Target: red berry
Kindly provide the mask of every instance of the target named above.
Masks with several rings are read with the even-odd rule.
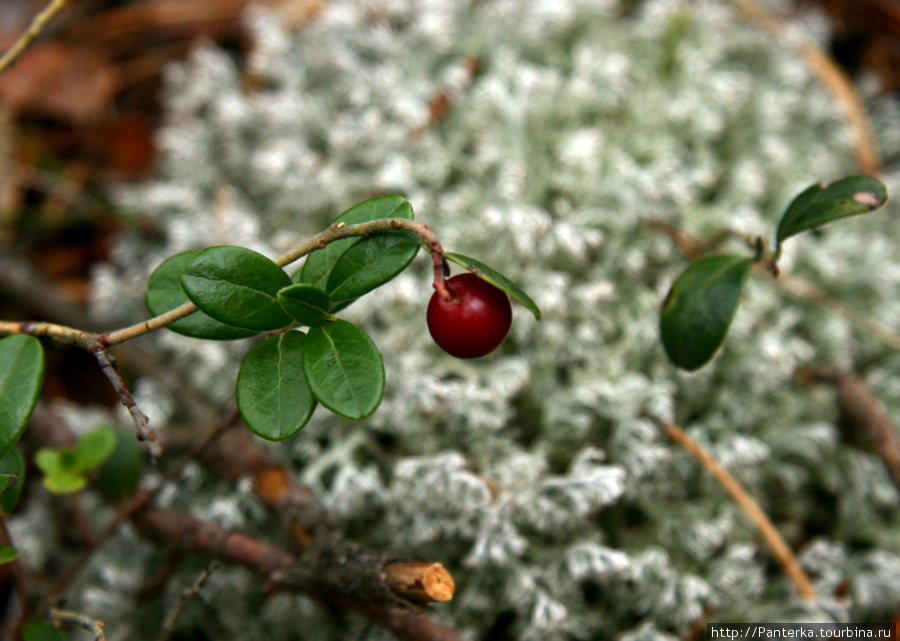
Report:
[[[427,311],[427,324],[432,337],[439,347],[451,355],[463,359],[472,359],[486,355],[498,347],[508,334],[512,319],[511,305],[507,296],[503,291],[472,273],[465,273],[453,277],[446,281],[449,288],[457,300],[446,302],[435,291],[430,300]]]

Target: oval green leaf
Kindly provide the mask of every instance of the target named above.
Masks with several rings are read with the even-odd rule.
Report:
[[[115,448],[117,436],[114,430],[107,426],[101,426],[84,435],[74,449],[75,457],[75,468],[79,471],[85,472],[95,469],[108,458]]]
[[[354,300],[391,280],[408,266],[415,256],[421,245],[415,234],[407,231],[390,231],[368,238],[362,239],[344,252],[335,263],[328,277],[326,288],[332,299],[334,306],[345,306]]]
[[[43,477],[42,484],[49,492],[56,494],[69,494],[77,492],[85,488],[87,484],[86,477],[81,473],[66,471],[59,471],[53,474],[48,474]]]
[[[0,340],[0,457],[5,456],[20,438],[36,405],[41,388],[44,374],[44,358],[42,346],[35,337],[24,335],[12,335]]]
[[[11,449],[0,461],[0,514],[7,516],[11,514],[16,505],[24,485],[25,465],[22,455],[15,449]]]
[[[112,452],[101,464],[93,483],[103,494],[112,499],[119,500],[130,497],[137,491],[144,472],[145,461],[143,449],[132,432],[121,429],[116,429],[116,435],[115,446]]]
[[[307,383],[304,371],[304,352],[308,341],[306,335],[297,331],[290,331],[280,335],[270,337],[250,351],[242,361],[236,385],[236,398],[242,417],[252,432],[266,440],[279,441],[292,437],[304,427],[315,409],[316,401]]]
[[[364,201],[347,210],[335,219],[334,224],[342,223],[349,225],[387,218],[413,219],[412,207],[406,199],[397,195],[386,195]],[[323,248],[310,253],[307,257],[302,268],[295,276],[295,281],[314,285],[327,291],[327,284],[331,273],[338,260],[348,249],[362,240],[361,238],[347,238],[330,243]]]
[[[309,331],[304,357],[304,368],[310,388],[321,404],[335,413],[350,419],[357,420],[370,415],[379,405],[384,393],[385,374],[381,355],[374,343],[361,329],[346,321],[338,320]]]
[[[315,286],[307,284],[295,284],[280,290],[277,296],[282,307],[298,322],[302,325],[310,327],[322,326],[327,322],[332,304],[331,297],[323,290]]]
[[[180,278],[183,267],[203,250],[190,250],[169,257],[154,270],[148,281],[148,286],[145,296],[145,305],[155,317],[191,301],[183,291]],[[168,325],[167,329],[182,335],[195,338],[211,340],[232,340],[254,336],[256,331],[230,326],[215,320],[201,311],[197,312]]]
[[[444,252],[445,258],[462,266],[471,272],[504,291],[508,295],[531,311],[537,320],[541,320],[541,312],[536,304],[523,290],[501,273],[475,259],[456,253]]]
[[[887,201],[888,195],[886,186],[879,180],[866,176],[850,176],[830,183],[820,183],[811,186],[798,195],[789,206],[778,225],[776,236],[776,245],[778,250],[785,239],[805,231],[835,220],[870,212],[880,207]]]
[[[674,283],[662,307],[660,318],[660,333],[665,350],[671,362],[678,367],[690,371],[698,369],[710,361],[724,341],[740,302],[741,295],[753,262],[752,258],[736,255],[718,255],[705,258],[695,263],[685,270]]]
[[[18,558],[18,551],[16,548],[6,545],[0,545],[0,565],[8,563]]]
[[[281,328],[289,324],[292,320],[278,302],[277,294],[280,289],[291,285],[290,277],[276,264],[265,256],[247,248],[228,246],[220,246],[203,250],[186,264],[181,274],[181,284],[188,297],[199,309],[218,321],[236,327],[259,331],[268,331]]]

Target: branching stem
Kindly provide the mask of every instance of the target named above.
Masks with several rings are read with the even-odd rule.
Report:
[[[134,325],[111,332],[97,334],[53,323],[0,321],[0,335],[23,334],[44,337],[84,349],[92,353],[131,415],[136,427],[138,439],[147,444],[151,460],[156,462],[162,453],[154,432],[148,429],[148,419],[138,407],[132,395],[112,364],[106,348],[155,331],[198,311],[193,303],[189,302],[163,314]],[[278,257],[273,262],[283,267],[318,249],[338,240],[354,237],[368,237],[383,232],[401,230],[412,232],[431,252],[434,265],[434,288],[445,301],[455,298],[445,281],[445,262],[443,249],[437,238],[425,224],[401,218],[387,218],[351,225],[337,223]]]

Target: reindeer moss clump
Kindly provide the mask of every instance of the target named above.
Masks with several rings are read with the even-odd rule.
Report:
[[[878,621],[895,614],[900,597],[900,501],[878,458],[841,442],[832,392],[801,387],[791,378],[796,367],[815,360],[861,371],[887,408],[900,408],[900,356],[833,313],[791,297],[763,278],[752,282],[723,352],[702,371],[688,376],[669,366],[657,337],[658,305],[686,260],[653,220],[705,237],[726,226],[751,234],[769,233],[792,197],[810,183],[856,172],[839,109],[796,54],[797,40],[827,37],[823,19],[805,14],[777,38],[752,25],[725,2],[578,0],[331,1],[294,33],[273,13],[253,13],[253,53],[241,69],[227,52],[204,46],[167,72],[159,177],[151,184],[123,187],[116,195],[123,208],[146,216],[154,230],[123,233],[109,263],[96,271],[94,314],[108,324],[145,318],[141,298],[148,274],[166,255],[215,244],[240,244],[271,256],[324,227],[342,210],[375,193],[402,193],[449,250],[479,257],[524,285],[544,312],[540,324],[517,308],[511,335],[493,356],[469,363],[452,359],[432,343],[425,325],[431,266],[425,256],[384,288],[350,307],[344,315],[364,326],[384,354],[388,390],[379,410],[359,424],[320,411],[300,435],[279,447],[351,537],[380,550],[441,561],[454,575],[458,589],[454,600],[431,611],[471,640],[675,639],[699,621]],[[781,266],[881,323],[895,326],[900,314],[900,232],[893,203],[886,213],[795,240]],[[302,596],[262,597],[259,580],[242,570],[222,568],[209,579],[204,605],[183,618],[212,639],[387,639],[387,633],[353,617],[337,619]],[[153,558],[125,534],[98,553],[72,605],[103,617],[110,639],[143,639],[140,623],[161,608],[135,596]],[[819,601],[801,602],[744,515],[688,454],[668,439],[646,414],[676,421],[746,485],[783,533],[817,586]],[[230,398],[243,342],[210,344],[164,333],[143,339],[201,393],[218,403]],[[163,499],[235,527],[264,532],[265,514],[252,497],[192,466]],[[895,104],[870,100],[888,168],[880,177],[897,192],[900,114]],[[163,434],[182,411],[161,385],[147,379],[136,388]],[[27,513],[9,524],[35,559],[54,554],[37,514]],[[196,578],[198,564],[182,563],[166,597],[170,603]],[[440,114],[430,107],[439,95],[450,105]]]

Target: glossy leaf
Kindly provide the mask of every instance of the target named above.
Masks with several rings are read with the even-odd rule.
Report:
[[[8,563],[13,561],[18,558],[19,554],[17,549],[8,545],[4,545],[0,544],[0,565]]]
[[[184,292],[181,283],[181,272],[185,265],[203,250],[190,250],[167,258],[153,272],[148,281],[148,288],[145,294],[145,303],[150,313],[156,316],[163,314],[190,301]],[[257,331],[230,326],[215,320],[201,311],[198,311],[169,325],[167,329],[189,337],[211,340],[233,340],[256,335]]]
[[[182,287],[189,298],[201,310],[216,320],[231,326],[260,331],[267,331],[282,328],[290,323],[291,319],[278,302],[277,294],[280,289],[291,285],[290,277],[275,263],[261,254],[247,248],[228,246],[220,246],[203,250],[186,264],[181,275]]]
[[[753,263],[751,258],[735,255],[718,255],[705,258],[695,263],[682,273],[673,285],[662,307],[660,321],[661,339],[670,361],[678,367],[691,371],[698,369],[710,361],[723,342],[739,305],[742,292]]]
[[[115,447],[117,436],[113,428],[102,426],[91,431],[81,438],[74,449],[75,457],[75,468],[80,471],[90,471],[99,466],[113,451]]]
[[[537,320],[541,320],[541,312],[537,305],[526,293],[504,275],[475,259],[456,253],[444,252],[445,258],[462,266],[502,290],[508,295],[531,311]]]
[[[388,282],[407,267],[416,255],[421,244],[415,234],[407,231],[385,232],[369,238],[362,239],[344,252],[335,263],[328,277],[326,288],[335,306],[349,303],[376,288]]]
[[[386,195],[364,201],[347,210],[335,219],[334,224],[342,223],[349,225],[387,218],[400,218],[413,220],[413,212],[410,204],[403,197],[395,195]],[[348,249],[362,240],[361,238],[346,238],[331,243],[309,254],[295,281],[314,285],[327,291],[327,283],[337,261]]]
[[[779,248],[785,239],[805,231],[835,220],[870,212],[880,207],[886,202],[888,195],[886,186],[878,180],[867,176],[851,176],[829,183],[821,183],[810,186],[795,198],[787,209],[778,226],[776,237],[776,243]]]
[[[5,515],[11,514],[17,503],[23,487],[26,467],[23,457],[16,449],[11,449],[0,461],[0,489],[2,493],[0,497],[0,514]],[[15,482],[9,483],[14,478]]]
[[[304,357],[304,368],[310,388],[321,404],[337,414],[355,420],[368,416],[377,408],[383,396],[385,379],[382,357],[372,340],[361,330],[349,322],[338,320],[309,331]]]
[[[28,422],[38,399],[42,384],[44,372],[44,358],[42,345],[35,337],[23,335],[11,335],[0,340],[0,457],[4,456],[18,441]]]
[[[298,331],[290,331],[280,335],[270,337],[250,351],[243,359],[236,385],[237,403],[244,420],[252,432],[266,440],[279,441],[292,437],[306,425],[317,404],[304,375],[304,352],[308,341],[306,335]]]
[[[116,437],[114,451],[101,463],[93,484],[105,495],[115,500],[125,499],[133,495],[137,490],[144,473],[145,459],[142,447],[131,430],[116,429],[115,433]]]
[[[68,641],[66,635],[48,621],[40,620],[42,621],[32,621],[24,625],[21,632],[24,641]]]
[[[323,325],[327,322],[332,304],[331,297],[323,290],[315,286],[307,284],[295,284],[278,291],[278,299],[284,309],[298,322],[302,325],[310,327],[315,327]]]

